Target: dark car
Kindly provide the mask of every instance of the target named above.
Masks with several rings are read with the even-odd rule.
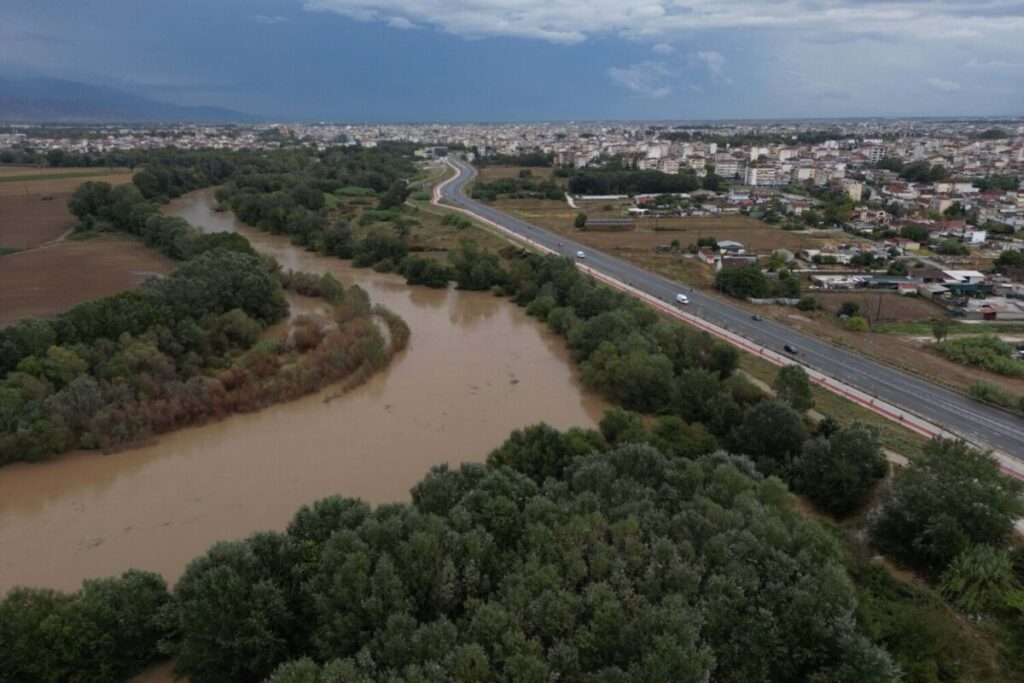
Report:
[[[798,354],[798,349],[794,346],[790,344],[786,344],[783,349],[788,353],[795,355]]]
[[[762,319],[760,315],[756,314],[752,315],[752,320],[755,321],[761,321]]]

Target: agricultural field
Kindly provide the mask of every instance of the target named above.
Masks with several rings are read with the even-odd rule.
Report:
[[[75,219],[67,210],[67,200],[81,183],[92,180],[108,182],[115,185],[129,182],[133,174],[126,169],[54,169],[43,172],[33,167],[0,167],[0,251],[32,248],[60,238],[75,225]],[[44,194],[51,196],[48,200],[41,199]]]
[[[175,265],[172,260],[134,241],[97,239],[86,241],[63,241],[21,252],[0,257],[0,326],[13,323],[25,317],[51,317],[75,304],[100,298],[136,287],[150,277],[169,273]]]
[[[76,223],[76,218],[67,210],[67,200],[81,183],[92,180],[120,184],[131,181],[132,173],[126,169],[40,169],[32,167],[0,167],[0,326],[10,324],[27,316],[50,317],[78,303],[103,297],[135,287],[149,277],[171,272],[174,262],[136,241],[113,238],[84,241],[63,239]],[[42,194],[51,195],[51,199],[42,199]]]
[[[40,169],[35,167],[13,166],[2,166],[0,170],[0,197],[38,195],[42,193],[63,194],[70,194],[82,183],[88,181],[104,181],[115,185],[131,181],[135,172],[126,168],[56,169]]]
[[[13,249],[25,249],[35,247],[59,238],[74,227],[76,220],[67,210],[67,203],[70,193],[54,194],[52,200],[42,201],[38,195],[0,197],[0,248]]]

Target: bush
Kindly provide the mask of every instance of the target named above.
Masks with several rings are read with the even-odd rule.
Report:
[[[944,357],[955,362],[981,368],[1002,375],[1012,377],[1024,377],[1024,362],[1011,357],[1015,352],[1015,347],[1011,344],[1004,342],[994,335],[971,335],[938,343],[934,346]]]
[[[1017,410],[1024,413],[1024,394],[1018,399],[1014,397],[1012,393],[994,384],[982,381],[978,381],[970,385],[968,389],[968,394],[977,400],[1011,410]]]
[[[857,332],[865,332],[869,331],[870,327],[868,320],[864,316],[855,315],[845,321],[844,326],[847,330]]]
[[[451,278],[452,273],[449,267],[433,259],[421,256],[407,256],[401,263],[398,270],[406,279],[407,284],[414,285],[423,285],[433,288],[446,288]]]
[[[586,227],[588,218],[586,214],[581,212],[576,215],[574,222],[574,227],[577,229],[582,229]]]
[[[837,312],[837,316],[843,316],[852,317],[860,314],[860,304],[854,301],[844,301],[840,306]]]
[[[939,586],[940,593],[954,605],[970,614],[978,614],[1002,607],[1006,596],[1012,591],[1021,589],[1014,573],[1013,566],[1009,556],[1006,552],[988,545],[977,545],[969,548],[956,557],[942,576]]]
[[[805,296],[800,299],[796,305],[796,308],[803,311],[812,311],[817,309],[817,303],[813,296]]]

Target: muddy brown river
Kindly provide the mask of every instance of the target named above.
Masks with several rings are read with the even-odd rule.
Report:
[[[168,210],[209,231],[237,230],[288,268],[332,273],[347,285],[358,283],[373,299],[400,314],[413,330],[410,345],[388,368],[351,393],[325,402],[337,389],[217,423],[166,434],[153,444],[109,455],[92,452],[73,453],[46,463],[11,465],[0,469],[0,596],[16,584],[75,590],[85,578],[111,575],[133,567],[159,572],[173,583],[188,562],[217,540],[243,537],[259,529],[282,529],[299,506],[335,492],[374,503],[408,500],[410,488],[436,463],[481,460],[514,429],[542,420],[560,428],[595,425],[606,404],[581,386],[563,342],[508,301],[487,294],[406,286],[401,278],[348,267],[347,263],[310,254],[290,245],[285,237],[267,235],[237,223],[230,214],[213,212],[213,191],[199,191],[172,203]]]

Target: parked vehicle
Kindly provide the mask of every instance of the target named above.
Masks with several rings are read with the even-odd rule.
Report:
[[[676,295],[676,299],[677,303],[685,305],[685,304],[689,304],[689,300],[687,296],[681,293]]]

